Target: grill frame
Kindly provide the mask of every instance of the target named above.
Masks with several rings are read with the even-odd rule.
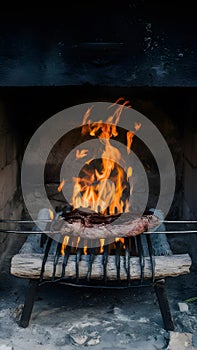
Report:
[[[24,328],[28,327],[32,312],[35,299],[39,289],[46,284],[50,285],[53,284],[63,284],[67,287],[72,286],[80,288],[126,289],[131,288],[150,287],[154,288],[155,294],[156,294],[163,321],[164,327],[167,331],[172,331],[175,329],[165,288],[165,278],[155,279],[154,272],[154,257],[152,249],[151,234],[156,232],[147,231],[134,238],[138,241],[138,246],[140,246],[141,237],[145,235],[148,246],[149,256],[151,260],[152,272],[152,277],[147,284],[145,283],[143,277],[143,254],[139,256],[141,268],[141,278],[137,282],[132,280],[130,274],[125,283],[119,283],[119,278],[113,283],[107,281],[107,276],[105,273],[105,264],[103,264],[103,284],[99,281],[91,280],[91,272],[89,277],[84,280],[78,279],[76,274],[76,281],[72,281],[63,274],[60,278],[53,278],[49,280],[43,280],[44,267],[47,260],[47,256],[43,256],[43,262],[39,279],[29,279],[29,285],[26,292],[23,311],[19,323],[20,327]],[[19,228],[11,229],[0,228],[0,232],[6,232],[10,234],[14,233],[19,234],[40,234],[40,246],[45,248],[45,252],[50,250],[50,244],[48,243],[54,239],[46,236],[51,232],[50,228],[54,220],[36,220],[32,222],[31,220],[10,220],[2,219],[0,223],[6,225],[11,223],[20,225]],[[39,223],[45,223],[45,228],[42,232],[38,229],[34,230],[21,229],[21,225],[34,224]],[[197,221],[192,220],[176,221],[163,220],[163,223],[170,224],[197,224]],[[158,234],[163,233],[196,233],[196,230],[162,231],[157,231]],[[57,262],[57,255],[55,255],[53,260]],[[58,244],[57,246],[57,252],[58,250]],[[76,258],[77,260],[77,253]]]
[[[151,234],[146,233],[146,240],[149,247],[149,256],[151,260],[152,272],[152,276],[149,283],[144,283],[143,268],[144,270],[144,256],[142,250],[139,255],[141,270],[141,278],[137,282],[131,280],[130,271],[126,283],[119,280],[119,269],[117,269],[117,279],[114,283],[108,281],[105,272],[105,265],[103,262],[103,284],[99,281],[91,280],[91,273],[85,280],[77,279],[77,273],[76,276],[76,280],[71,282],[71,279],[67,279],[65,276],[66,263],[65,264],[61,278],[55,278],[55,273],[53,273],[53,277],[49,280],[43,280],[44,269],[50,249],[51,244],[53,239],[49,236],[46,240],[46,235],[40,232],[41,236],[40,240],[40,244],[45,246],[45,253],[44,255],[39,279],[30,279],[25,298],[23,311],[19,323],[19,327],[26,328],[29,324],[35,299],[39,289],[44,285],[59,284],[63,284],[67,287],[72,286],[80,288],[89,288],[112,289],[126,289],[131,288],[150,287],[154,288],[155,293],[157,297],[158,302],[163,322],[164,328],[168,331],[174,331],[174,325],[166,292],[165,287],[165,279],[155,280],[154,269],[154,256],[152,253]],[[57,243],[56,252],[54,256],[54,271],[58,261],[57,259],[60,249],[60,243]],[[135,238],[138,243],[138,249],[141,245],[141,237],[143,234],[136,237]],[[67,254],[65,263],[68,261],[69,254]],[[116,262],[120,256],[115,255]],[[90,267],[87,272],[90,272]],[[77,253],[76,258],[77,260]],[[65,254],[64,259],[65,261]]]

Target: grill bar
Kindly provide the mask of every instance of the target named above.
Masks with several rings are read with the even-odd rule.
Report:
[[[130,285],[130,254],[129,243],[129,239],[127,238],[125,238],[125,256],[124,263],[125,269],[127,273],[127,281],[129,287]]]
[[[56,270],[60,255],[61,255],[61,250],[62,244],[59,242],[56,249],[56,253],[54,259],[53,270],[53,274],[52,278],[53,282],[55,280]]]
[[[45,250],[43,259],[42,264],[40,276],[40,280],[42,281],[43,280],[43,276],[45,269],[45,265],[47,261],[48,256],[50,251],[53,240],[50,236],[47,241]]]
[[[177,224],[177,223],[186,224],[197,224],[197,220],[163,220],[162,223]]]
[[[167,231],[149,231],[142,233],[145,234],[149,234],[153,233],[162,234],[170,234],[179,233],[184,234],[189,233],[187,234],[193,233],[197,233],[197,230],[169,230],[171,231],[165,230]]]
[[[47,238],[47,237],[43,232],[41,235],[40,244],[40,248],[43,248],[46,242]]]
[[[70,236],[69,239],[69,240],[64,252],[64,255],[62,267],[62,272],[61,276],[62,278],[65,277],[65,271],[68,260],[71,250],[72,240]]]
[[[52,220],[43,219],[35,220],[20,220],[4,219],[0,219],[0,223],[15,223],[28,224],[33,223],[31,224],[38,223],[51,223],[54,221]],[[197,224],[197,220],[160,220],[162,225],[162,223],[175,224],[179,223],[182,224]]]
[[[106,285],[107,281],[107,271],[108,255],[108,246],[106,243],[103,248],[104,249],[102,262],[103,264],[103,276],[104,282]]]
[[[53,234],[59,234],[59,231],[46,230],[40,231],[22,230],[14,230],[0,229],[0,233],[1,232],[12,234],[48,234],[46,235]],[[174,234],[179,233],[184,234],[189,233],[187,234],[197,233],[197,230],[169,230],[171,231],[166,230],[164,231],[151,231],[143,232],[144,235],[153,233],[162,234]]]
[[[120,282],[120,241],[118,240],[115,245],[116,247],[116,261],[115,259],[116,263],[117,275],[117,280],[119,284]]]
[[[87,281],[89,282],[91,278],[92,266],[94,260],[95,254],[96,253],[95,248],[90,248],[89,255],[88,266]]]
[[[146,235],[146,239],[149,253],[151,266],[152,274],[152,282],[156,281],[155,280],[155,262],[153,252],[152,244],[151,240],[150,235]]]
[[[137,236],[136,239],[138,252],[140,261],[141,275],[141,284],[143,283],[144,277],[144,269],[145,265],[144,258],[143,246],[142,245],[141,236]]]
[[[80,246],[77,250],[76,255],[76,262],[75,266],[76,280],[77,284],[79,281],[79,262],[80,262],[83,251],[83,250]]]

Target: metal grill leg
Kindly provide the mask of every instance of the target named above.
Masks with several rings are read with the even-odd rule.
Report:
[[[34,303],[36,294],[36,292],[38,288],[39,281],[30,279],[28,288],[26,293],[24,306],[20,321],[19,323],[20,327],[26,328],[29,324],[30,319]]]
[[[172,318],[168,301],[167,296],[165,289],[165,280],[163,279],[158,281],[154,284],[154,287],[157,297],[160,309],[161,312],[164,325],[164,329],[168,331],[172,331],[174,330],[174,326]]]

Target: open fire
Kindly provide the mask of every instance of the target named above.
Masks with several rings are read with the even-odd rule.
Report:
[[[121,106],[117,103],[124,99],[120,98],[112,106],[117,105],[117,108],[113,114],[109,116],[105,123],[101,120],[92,123],[90,118],[91,108],[87,110],[84,116],[81,131],[81,135],[85,136],[89,135],[93,137],[97,137],[100,141],[102,147],[101,152],[101,160],[91,158],[85,161],[85,167],[83,168],[79,177],[73,177],[74,187],[73,185],[72,203],[73,209],[80,208],[88,208],[98,213],[112,215],[118,213],[129,212],[129,199],[123,200],[123,194],[126,188],[125,182],[132,176],[132,167],[128,166],[126,175],[122,167],[118,164],[121,158],[122,160],[122,155],[118,148],[113,146],[110,142],[110,139],[118,137],[117,125],[121,116],[122,111],[124,107],[131,108],[129,101],[125,101]],[[135,134],[134,131],[127,131],[127,152],[130,153],[132,142]],[[88,157],[88,149],[76,150],[76,159]],[[63,179],[58,188],[59,193],[65,184],[66,179]],[[139,130],[141,124],[136,122],[134,126],[135,131]],[[132,192],[132,187],[130,190],[130,196]]]
[[[141,286],[154,286],[157,294],[165,328],[173,330],[173,325],[163,283],[161,278],[181,272],[187,273],[190,260],[186,257],[161,256],[155,253],[149,229],[157,227],[162,222],[150,211],[140,215],[136,219],[133,207],[129,205],[130,197],[134,198],[133,186],[131,179],[136,169],[133,162],[124,166],[123,155],[112,140],[119,141],[119,121],[124,108],[131,108],[128,101],[118,104],[122,99],[118,99],[116,103],[108,107],[109,115],[105,120],[91,121],[91,107],[86,111],[80,128],[81,134],[86,139],[96,138],[100,141],[101,151],[101,157],[93,156],[90,147],[84,147],[75,151],[76,162],[81,159],[84,164],[78,172],[78,176],[73,178],[71,199],[60,212],[55,213],[42,207],[47,212],[46,216],[37,220],[40,224],[44,224],[42,220],[46,222],[40,231],[36,229],[34,233],[42,234],[40,243],[41,254],[20,254],[12,260],[12,274],[23,277],[30,276],[30,292],[26,300],[20,324],[23,328],[28,325],[33,305],[36,288],[50,282],[88,287],[123,288]],[[124,143],[127,154],[131,153],[132,142],[137,131],[141,128],[141,124],[136,120],[133,124],[133,130],[128,130],[124,135]],[[68,179],[64,177],[57,188],[60,193],[65,190]],[[144,123],[142,121],[142,127],[147,130]],[[113,108],[113,113],[109,114]],[[126,217],[131,221],[126,221]]]
[[[109,116],[106,121],[99,120],[98,122],[91,122],[91,108],[88,108],[83,118],[81,129],[81,135],[95,137],[100,140],[101,150],[101,159],[88,158],[89,149],[76,150],[76,160],[84,158],[85,164],[78,177],[73,177],[73,190],[71,204],[72,210],[79,209],[85,210],[86,209],[103,215],[103,217],[113,215],[125,213],[129,212],[129,198],[132,194],[133,186],[130,186],[129,179],[132,175],[132,165],[127,166],[126,172],[119,164],[120,160],[123,160],[123,156],[118,148],[112,145],[110,139],[116,139],[118,135],[118,131],[117,126],[124,108],[131,108],[129,101],[124,101],[124,98],[119,98],[116,102],[109,107]],[[127,153],[130,153],[134,135],[136,131],[140,129],[141,123],[134,122],[134,130],[127,131],[126,138],[126,143]],[[69,236],[65,235],[61,250],[62,256],[69,241]],[[120,242],[122,248],[125,249],[124,238],[117,237],[114,242]],[[100,238],[100,253],[102,253],[106,239]],[[64,177],[57,189],[61,192],[66,182]],[[116,110],[110,116],[110,107],[117,106]],[[78,236],[74,245],[77,248],[81,239]],[[85,254],[87,254],[87,247],[85,244],[83,248]]]

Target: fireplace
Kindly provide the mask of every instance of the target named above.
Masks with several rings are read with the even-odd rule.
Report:
[[[196,135],[194,118],[195,108],[195,89],[190,88],[113,88],[69,86],[71,87],[61,87],[5,88],[1,89],[2,103],[2,164],[1,175],[3,180],[2,184],[1,209],[1,218],[20,219],[21,215],[25,218],[29,217],[22,200],[20,188],[20,167],[25,149],[36,128],[57,112],[80,102],[95,101],[108,101],[114,103],[121,95],[130,100],[133,108],[142,113],[153,121],[164,137],[171,151],[175,166],[176,176],[176,188],[174,198],[167,219],[174,220],[186,219],[191,220],[195,218],[196,209],[195,204],[195,179],[196,175],[195,162],[195,141]],[[58,187],[61,181],[58,168],[64,154],[65,146],[68,153],[79,140],[79,132],[74,132],[70,137],[70,141],[65,145],[64,140],[59,142],[60,152],[51,153],[46,167],[45,178],[45,185],[47,193],[57,211],[64,205],[58,192]],[[148,199],[147,208],[154,208],[158,199],[159,179],[158,169],[153,157],[144,145],[134,141],[132,146],[142,162],[149,182],[150,192]],[[177,252],[188,252],[192,255],[193,265],[195,269],[195,235],[189,235],[169,234],[169,240],[173,249]],[[35,189],[30,193],[32,202],[39,196],[35,182]],[[5,253],[5,246],[9,247],[8,238],[2,237],[3,242],[2,249]],[[143,196],[143,190],[136,182],[136,191]],[[184,107],[178,102],[184,99]],[[23,121],[26,115],[28,115],[28,122]],[[168,196],[168,187],[163,195]],[[187,121],[183,121],[187,113]]]
[[[19,88],[4,89],[2,92],[8,115],[7,121],[10,126],[10,130],[15,130],[18,148],[21,152],[17,158],[19,166],[26,146],[39,124],[47,119],[50,111],[58,112],[60,107],[64,109],[70,107],[74,93],[82,99],[100,102],[108,100],[116,101],[123,92],[126,100],[131,101],[130,95],[134,97],[132,107],[148,116],[160,130],[162,135],[164,135],[173,157],[176,171],[176,185],[174,198],[169,212],[166,218],[170,221],[177,221],[177,225],[167,228],[166,234],[172,251],[178,254],[190,253],[192,260],[192,268],[195,269],[195,252],[194,245],[196,238],[195,233],[191,234],[184,233],[178,234],[180,227],[178,222],[182,220],[190,220],[196,216],[192,206],[193,193],[188,192],[186,185],[187,172],[185,168],[189,157],[193,157],[193,147],[189,146],[187,134],[190,134],[190,143],[195,134],[191,129],[193,113],[190,114],[191,121],[184,126],[179,115],[185,114],[178,102],[181,96],[188,99],[186,109],[191,107],[191,98],[194,105],[194,89],[164,88],[105,88],[104,91],[108,93],[101,98],[96,97],[102,89],[98,87],[93,88],[88,86],[87,87]],[[108,279],[107,272],[107,266],[108,256],[115,256],[115,286],[121,282],[122,271],[119,267],[123,266],[123,287],[130,286],[132,280],[132,287],[136,286],[135,277],[133,281],[130,269],[130,257],[135,260],[135,256],[140,257],[141,271],[137,277],[138,285],[144,285],[144,261],[150,265],[149,278],[151,286],[155,284],[154,256],[152,249],[151,238],[147,235],[146,247],[139,236],[132,240],[125,238],[116,241],[115,246],[109,248],[109,244],[99,242],[99,253],[94,247],[88,246],[84,241],[77,245],[77,236],[73,248],[69,238],[63,242],[65,252],[61,253],[62,240],[53,251],[54,259],[52,266],[52,273],[49,278],[55,283],[63,281],[68,284],[73,282],[80,286],[85,285],[95,284],[95,278],[92,282],[92,269],[94,258],[101,256],[101,273],[100,278],[96,277],[104,288]],[[62,184],[60,176],[60,168],[64,154],[64,148],[68,153],[76,144],[80,144],[80,130],[70,132],[65,140],[61,139],[55,146],[56,152],[50,152],[45,169],[45,187],[54,209],[54,213],[60,213],[65,206],[65,199],[61,197]],[[132,147],[139,155],[146,170],[150,191],[146,210],[155,207],[158,196],[159,176],[153,157],[143,144],[138,145],[133,142]],[[42,235],[41,244],[44,248],[41,262],[42,267],[39,281],[31,282],[21,322],[22,327],[28,326],[33,304],[35,289],[44,283],[43,276],[47,259],[51,262],[50,253],[52,241],[49,237],[47,241]],[[166,296],[160,296],[160,291],[165,294],[164,285],[155,283],[156,292],[158,293],[161,310],[164,320],[165,329],[174,329],[169,309],[168,304],[164,303]],[[18,201],[23,204],[22,225],[19,230],[28,235],[33,229],[30,215],[21,198],[20,185],[17,189],[18,194],[12,201]],[[87,254],[86,263],[87,267],[85,283],[79,276],[79,264],[81,257]],[[35,181],[35,188],[29,193],[31,203],[35,203],[39,197],[39,183]],[[66,278],[65,270],[70,268],[68,262],[70,258],[71,265],[72,256],[78,262],[70,273],[70,277]],[[31,104],[32,96],[39,101],[39,108],[37,115]],[[15,256],[12,262],[12,273],[18,275],[13,270],[22,263]],[[134,190],[144,198],[144,189],[139,186]],[[18,239],[17,233],[5,236],[13,243],[15,238]],[[27,105],[30,117],[28,124],[24,122],[23,116],[27,113]],[[191,223],[188,227],[182,226],[184,231],[192,228]],[[29,229],[23,220],[29,220]],[[148,258],[144,256],[144,247],[148,254]],[[22,235],[21,247],[26,236]],[[70,102],[64,102],[65,94]],[[168,187],[163,195],[168,196]],[[12,225],[10,232],[15,232]],[[189,245],[185,249],[185,241]],[[15,218],[20,219],[20,213]],[[166,108],[166,99],[169,103]],[[34,212],[38,214],[37,207]],[[77,246],[76,252],[72,251]],[[124,261],[129,261],[127,265]],[[188,268],[189,261],[186,262]]]
[[[67,15],[65,20],[64,15],[57,11],[43,21],[42,14],[38,15],[32,12],[14,14],[6,13],[0,24],[6,28],[7,46],[3,42],[5,64],[1,82],[0,93],[1,109],[0,116],[1,142],[0,171],[0,219],[31,220],[22,196],[20,180],[22,162],[26,147],[39,126],[55,114],[63,110],[80,104],[98,102],[113,103],[121,97],[129,101],[134,109],[148,118],[162,134],[171,152],[176,172],[176,185],[174,199],[165,220],[178,221],[176,225],[168,224],[166,236],[174,254],[190,254],[192,261],[191,272],[197,269],[196,250],[196,233],[191,221],[196,219],[197,208],[196,203],[196,181],[197,177],[196,162],[196,149],[197,131],[195,118],[196,110],[196,86],[195,75],[192,68],[195,61],[195,46],[192,39],[192,10],[180,7],[180,16],[176,17],[176,4],[172,5],[169,19],[165,20],[169,5],[163,1],[160,16],[156,15],[159,8],[156,2],[126,1],[121,10],[124,19],[121,32],[116,28],[115,34],[108,30],[109,13],[113,21],[119,17],[119,11],[110,0],[103,18],[104,23],[101,34],[98,23],[93,26],[94,18],[90,14],[94,8],[88,1],[83,7],[76,3],[78,11],[83,11],[87,22],[91,19],[92,30],[79,31],[74,29]],[[58,190],[61,182],[58,170],[66,147],[68,154],[79,141],[79,130],[74,130],[66,140],[59,141],[59,152],[51,152],[45,170],[45,188],[56,213],[61,212],[64,203]],[[141,160],[148,182],[150,190],[146,209],[156,208],[160,183],[158,168],[153,156],[144,144],[134,140],[132,147]],[[4,232],[8,229],[7,224],[1,223],[2,229],[0,236],[0,261],[2,269],[10,269],[10,262],[13,255],[18,253],[28,235],[8,234]],[[35,181],[35,188],[29,194],[32,202],[37,201],[40,195]],[[187,24],[181,37],[175,27],[180,29],[183,17]],[[143,189],[136,181],[134,190],[143,198]],[[30,232],[33,225],[23,226],[23,232]],[[17,31],[12,35],[15,22],[19,23]],[[180,226],[182,231],[195,231],[192,233],[178,233]],[[81,23],[80,16],[76,13],[75,21]],[[117,263],[116,277],[118,282],[119,268]],[[167,186],[164,195],[167,199],[169,194]],[[91,260],[89,266],[89,277],[91,280]],[[191,47],[186,46],[189,37],[191,41]],[[184,220],[188,220],[190,224],[179,224]],[[132,35],[124,34],[136,32],[137,38]],[[130,243],[125,241],[126,252]],[[104,9],[99,9],[98,18]],[[136,246],[141,246],[136,237]],[[40,24],[36,29],[35,22]],[[46,38],[46,27],[49,31]]]

